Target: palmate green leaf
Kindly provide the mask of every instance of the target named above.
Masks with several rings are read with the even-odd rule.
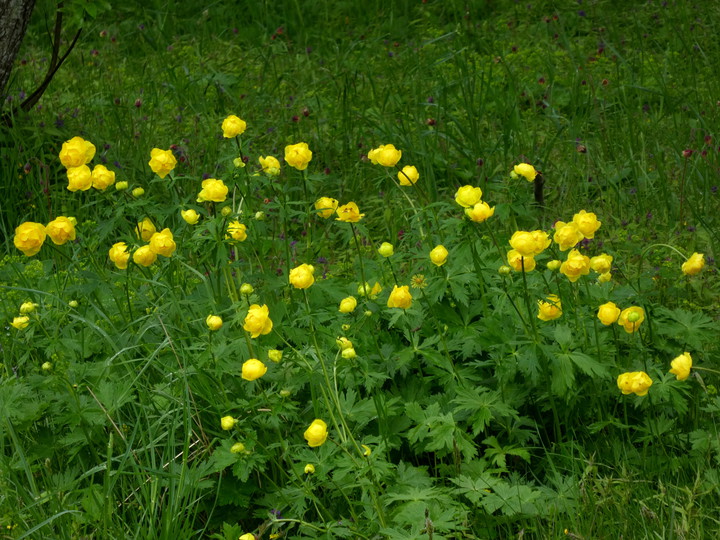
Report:
[[[484,472],[477,478],[472,478],[465,475],[461,475],[456,478],[449,479],[458,486],[454,491],[457,494],[464,495],[472,503],[476,505],[499,484],[503,482],[501,479],[494,477],[489,473]]]
[[[655,315],[656,328],[658,333],[669,337],[685,348],[697,350],[704,349],[706,345],[713,342],[716,338],[719,328],[718,324],[710,317],[701,312],[692,312],[678,308],[673,310],[659,307]]]
[[[473,435],[477,436],[479,433],[483,432],[493,418],[511,416],[517,418],[517,412],[503,402],[499,392],[495,391],[489,391],[483,388],[458,388],[456,392],[456,396],[451,402],[456,406],[454,411],[457,418],[467,416],[472,425]]]
[[[534,490],[530,487],[526,485],[511,485],[502,483],[495,486],[493,492],[488,494],[482,499],[481,504],[488,512],[492,513],[498,510],[504,515],[509,516],[513,516],[521,514],[528,515],[535,515],[540,514],[539,507],[543,494],[538,490]]]
[[[417,425],[408,431],[408,438],[410,442],[424,442],[424,449],[427,451],[436,451],[444,449],[449,451],[453,449],[453,445],[455,426],[455,422],[451,414],[442,414],[438,403],[431,404],[424,412],[418,403],[413,402],[406,405],[406,413]]]
[[[496,437],[492,436],[484,440],[483,443],[489,447],[485,451],[485,456],[493,462],[497,466],[506,469],[506,456],[510,455],[519,457],[528,463],[530,460],[530,455],[527,450],[513,445],[501,446]]]

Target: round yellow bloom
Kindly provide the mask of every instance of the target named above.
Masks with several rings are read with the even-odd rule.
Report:
[[[56,245],[62,245],[69,241],[75,240],[76,236],[75,226],[72,220],[64,216],[60,216],[46,225],[45,230],[46,233]]]
[[[165,178],[169,172],[173,170],[177,163],[177,161],[171,150],[164,150],[156,148],[151,149],[151,158],[149,162],[149,165],[152,171],[157,174],[161,178]]]
[[[307,143],[302,142],[292,145],[285,146],[285,162],[289,165],[301,171],[306,169],[312,158],[312,152],[308,147]]]
[[[225,416],[221,418],[221,428],[224,430],[229,430],[233,428],[237,422],[237,420],[231,416]]]
[[[224,119],[221,126],[223,133],[223,138],[232,138],[242,134],[246,129],[246,122],[235,115],[230,115]]]
[[[270,349],[268,352],[268,358],[272,361],[276,363],[278,363],[282,360],[283,354],[284,353],[280,350],[274,349]]]
[[[526,163],[519,163],[521,164],[515,165],[513,171],[516,175],[525,177],[527,181],[531,182],[534,181],[538,173],[535,168],[531,165]]]
[[[304,263],[290,270],[289,277],[289,281],[296,289],[308,289],[315,281],[313,274],[314,274],[314,266]]]
[[[341,350],[345,350],[351,348],[353,348],[353,344],[350,340],[345,337],[339,337],[336,339],[336,343]]]
[[[259,162],[261,166],[264,173],[269,176],[277,176],[280,172],[280,164],[278,159],[272,156],[262,157],[261,155],[259,158]]]
[[[307,474],[311,474],[315,473],[315,468],[313,464],[306,464],[304,468],[304,473]]]
[[[578,250],[572,249],[568,255],[567,259],[561,264],[560,271],[563,274],[572,282],[577,281],[581,275],[585,275],[589,274],[590,268],[590,258],[582,254]]]
[[[234,240],[241,241],[241,242],[247,240],[247,229],[246,225],[241,223],[238,221],[232,221],[228,226],[227,231],[230,237]]]
[[[618,319],[620,315],[621,311],[614,302],[607,302],[599,307],[598,310],[597,316],[603,325],[608,326],[614,324]]]
[[[562,261],[558,260],[552,260],[548,262],[547,262],[546,266],[549,270],[554,271],[558,270],[560,267],[562,263]]]
[[[479,201],[471,207],[466,208],[465,211],[466,216],[474,222],[479,223],[483,222],[494,215],[494,207],[490,207],[487,202]]]
[[[254,291],[254,289],[252,285],[248,283],[243,283],[240,288],[241,295],[242,294],[246,296],[247,296],[251,295]]]
[[[327,425],[323,420],[315,419],[304,433],[304,437],[307,441],[310,447],[318,447],[325,443],[328,435],[327,429]]]
[[[108,254],[111,261],[115,264],[118,269],[126,269],[128,265],[130,254],[127,250],[127,246],[125,242],[116,242],[110,249]]]
[[[687,352],[685,352],[672,360],[669,372],[676,375],[676,380],[681,381],[685,380],[689,377],[692,366],[692,360],[691,355]]]
[[[77,167],[85,165],[91,161],[94,156],[96,149],[92,143],[77,136],[63,143],[59,156],[61,162],[64,167],[69,168]]]
[[[256,538],[254,534],[250,533],[246,533],[246,534],[241,535],[238,540],[256,540]]]
[[[645,313],[642,307],[633,306],[622,310],[618,318],[617,323],[623,327],[627,333],[632,333],[636,331],[645,318]]]
[[[378,253],[382,256],[386,258],[391,257],[394,253],[394,247],[391,243],[387,242],[383,242],[378,249]]]
[[[559,318],[562,314],[562,308],[560,298],[556,295],[547,295],[547,301],[538,301],[538,318],[543,321],[550,321]]]
[[[42,224],[33,222],[24,222],[15,229],[14,243],[15,247],[21,251],[24,255],[29,257],[37,254],[40,250],[46,238],[46,229]]]
[[[537,255],[537,245],[532,232],[524,231],[516,231],[509,241],[512,248],[524,257],[531,257]]]
[[[68,184],[67,189],[72,192],[81,191],[86,191],[92,187],[92,174],[90,169],[85,164],[80,166],[74,167],[67,169]]]
[[[115,183],[115,189],[118,191],[120,191],[128,189],[128,182],[126,181],[119,181]]]
[[[558,244],[561,251],[565,251],[573,247],[584,238],[584,237],[577,226],[574,222],[565,223],[561,221],[557,221],[554,227],[556,231],[552,239]]]
[[[360,213],[357,204],[354,202],[349,202],[348,204],[338,207],[336,211],[338,216],[337,220],[345,222],[355,223],[360,221],[365,215]]]
[[[368,152],[368,157],[373,164],[378,164],[387,167],[392,167],[396,165],[401,158],[402,154],[402,151],[395,148],[393,144],[386,145],[382,145],[377,148],[373,149]]]
[[[169,228],[165,228],[161,232],[157,232],[152,235],[149,242],[149,246],[152,251],[158,255],[169,257],[173,254],[176,249],[176,244],[172,233]]]
[[[227,196],[229,189],[222,180],[211,178],[202,181],[202,188],[197,197],[197,202],[211,201],[214,202],[224,202]]]
[[[375,285],[371,289],[369,283],[361,284],[358,287],[357,291],[360,296],[367,296],[371,299],[374,300],[382,290],[382,286],[376,281]]]
[[[415,166],[408,165],[403,167],[402,171],[398,173],[398,179],[401,186],[410,186],[416,183],[419,178],[419,174]]]
[[[243,329],[251,334],[251,338],[256,338],[260,335],[266,335],[272,330],[273,324],[269,316],[269,308],[265,305],[252,304],[244,321]]]
[[[211,314],[207,316],[206,320],[206,324],[210,331],[216,331],[220,329],[223,325],[223,319],[219,316]]]
[[[387,305],[390,308],[397,308],[408,309],[412,303],[412,296],[409,291],[409,287],[407,285],[399,287],[395,285],[388,298]]]
[[[245,445],[241,442],[236,442],[231,446],[230,451],[235,454],[237,453],[241,453],[245,451]]]
[[[344,359],[351,359],[356,358],[357,354],[354,348],[350,347],[342,350],[341,355]]]
[[[528,272],[533,271],[536,267],[536,262],[533,256],[522,256],[518,251],[513,249],[507,252],[508,265],[516,272]]]
[[[148,242],[152,236],[156,233],[156,228],[151,219],[146,217],[140,222],[138,222],[136,229],[136,235],[144,241]]]
[[[151,266],[157,259],[157,254],[151,249],[149,245],[145,245],[137,249],[133,254],[133,259],[136,264],[147,267]]]
[[[650,387],[653,383],[652,379],[644,372],[641,371],[637,372],[630,372],[624,373],[618,376],[617,381],[618,388],[626,395],[632,393],[634,393],[639,396],[643,396],[647,394]]]
[[[590,265],[591,269],[599,274],[604,274],[610,272],[612,267],[613,257],[609,255],[605,254],[601,254],[590,259]]]
[[[253,381],[263,376],[267,372],[267,368],[264,363],[257,359],[251,358],[244,362],[242,366],[242,379],[249,381]]]
[[[115,182],[115,172],[107,169],[104,165],[99,164],[94,167],[91,174],[92,187],[101,191],[104,190]]]
[[[546,232],[541,230],[536,230],[531,232],[536,245],[535,255],[538,255],[548,247],[549,247],[552,241]]]
[[[351,313],[356,309],[357,305],[357,301],[354,296],[349,296],[340,301],[339,310],[342,313]]]
[[[704,254],[702,254],[695,252],[691,256],[687,261],[683,263],[681,268],[683,273],[686,275],[696,275],[704,268],[705,262]]]
[[[606,272],[604,273],[599,275],[597,281],[600,283],[604,283],[608,282],[612,279],[612,275],[611,272]]]
[[[199,213],[193,209],[189,209],[185,210],[181,210],[181,215],[184,221],[190,225],[195,225],[198,221],[200,217]]]
[[[325,219],[330,218],[334,214],[338,207],[338,201],[332,198],[326,197],[320,197],[315,203],[315,207],[318,216]]]
[[[144,195],[145,191],[143,187],[138,187],[133,189],[131,193],[133,197],[138,198]]]
[[[582,210],[573,216],[573,221],[584,236],[589,239],[593,239],[595,232],[601,227],[601,223],[597,218],[596,214],[587,212]]]
[[[28,301],[21,304],[19,312],[24,315],[27,314],[34,312],[36,308],[37,308],[39,304],[31,302]]]
[[[441,266],[445,264],[448,256],[448,252],[446,248],[442,245],[437,245],[430,253],[429,255],[431,262],[437,266]]]
[[[9,324],[13,327],[19,330],[23,330],[29,326],[29,322],[30,320],[28,316],[22,316],[14,317],[12,322]]]
[[[482,196],[482,192],[481,188],[469,185],[465,185],[458,189],[455,195],[455,199],[456,203],[465,208],[472,207],[479,202]]]
[[[223,206],[220,211],[221,215],[224,217],[225,217],[229,216],[232,212],[232,207],[230,206]]]

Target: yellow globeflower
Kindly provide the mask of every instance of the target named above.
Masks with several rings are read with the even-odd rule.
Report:
[[[399,287],[395,285],[388,298],[387,305],[390,308],[395,308],[408,309],[412,303],[412,296],[409,291],[409,286],[406,285]]]
[[[92,175],[91,171],[87,165],[81,165],[81,166],[69,168],[67,170],[68,184],[67,189],[72,192],[89,190],[92,186]]]
[[[315,468],[313,464],[306,464],[304,468],[304,473],[307,474],[311,474],[315,473]]]
[[[348,204],[338,207],[336,212],[338,216],[337,220],[345,222],[354,223],[358,222],[366,215],[360,213],[357,204],[354,202],[349,202]]]
[[[634,393],[639,396],[643,396],[647,394],[650,387],[653,383],[652,379],[644,372],[640,371],[638,372],[629,372],[619,375],[617,381],[618,388],[626,395],[632,393]]]
[[[411,165],[402,167],[404,168],[398,174],[398,179],[401,186],[410,186],[416,183],[419,178],[419,174],[416,167]]]
[[[509,242],[512,248],[522,256],[525,257],[531,257],[535,255],[537,247],[535,238],[532,232],[524,231],[516,231],[512,236]]]
[[[490,207],[488,203],[480,201],[474,205],[465,209],[465,213],[468,218],[474,222],[479,223],[483,222],[494,215],[494,207]]]
[[[521,163],[514,166],[513,172],[519,176],[523,176],[526,180],[530,182],[534,181],[538,173],[535,168],[531,165],[526,163]]]
[[[45,230],[47,234],[56,245],[62,245],[69,241],[75,240],[76,234],[74,222],[74,218],[71,219],[63,216],[60,216],[46,225]]]
[[[394,253],[394,247],[391,243],[387,242],[383,242],[378,249],[378,253],[382,256],[386,258],[391,257]]]
[[[260,335],[266,335],[272,330],[273,326],[272,320],[269,317],[269,308],[265,305],[252,304],[249,308],[248,313],[244,321],[243,329],[251,334],[251,338],[256,338]]]
[[[15,229],[14,244],[16,248],[23,252],[24,255],[29,257],[37,254],[40,250],[46,238],[46,228],[42,224],[33,222],[24,222]]]
[[[597,218],[596,214],[587,212],[582,210],[573,216],[573,221],[578,227],[578,228],[586,238],[593,239],[595,232],[601,227],[601,223]]]
[[[68,169],[85,165],[91,161],[94,156],[96,149],[92,143],[78,136],[64,142],[59,155],[62,165]]]
[[[21,305],[19,310],[22,315],[25,315],[34,312],[35,310],[39,305],[39,304],[28,301],[29,302],[23,302]]]
[[[338,200],[328,197],[320,197],[315,203],[315,207],[318,216],[325,219],[330,218],[334,214],[338,207]]]
[[[468,185],[466,185],[461,187],[456,191],[455,198],[456,203],[465,208],[468,208],[472,207],[479,202],[482,196],[482,192],[481,188]]]
[[[325,443],[328,436],[327,425],[323,420],[315,419],[304,433],[304,437],[307,441],[310,447],[318,447]]]
[[[206,319],[206,324],[210,331],[216,331],[220,329],[223,325],[223,319],[219,316],[210,314]]]
[[[259,162],[261,166],[264,173],[269,176],[277,176],[280,172],[280,164],[277,158],[271,156],[263,157],[259,157]]]
[[[574,248],[568,255],[567,259],[560,265],[560,272],[565,275],[572,282],[577,281],[581,275],[585,275],[589,274],[590,268],[590,258],[582,254]]]
[[[136,235],[144,241],[148,242],[152,236],[156,233],[156,228],[152,221],[149,217],[145,217],[142,221],[137,224],[136,231]]]
[[[238,221],[233,221],[228,224],[227,232],[228,232],[230,238],[241,242],[247,240],[247,229],[246,225],[241,223]]]
[[[672,360],[669,372],[676,375],[676,379],[680,381],[685,380],[689,377],[692,366],[692,360],[691,355],[687,352],[685,352]]]
[[[235,115],[230,115],[224,119],[221,126],[223,133],[223,138],[232,138],[242,134],[246,129],[246,122]]]
[[[599,274],[604,274],[610,272],[612,268],[613,257],[609,255],[605,254],[600,254],[602,255],[595,256],[590,259],[590,266],[592,270]]]
[[[597,316],[603,325],[608,326],[614,324],[618,319],[620,315],[621,311],[614,302],[608,302],[600,306],[599,305]]]
[[[156,254],[166,257],[170,257],[176,249],[176,244],[172,233],[169,228],[165,228],[161,232],[157,232],[152,235],[149,242],[150,249]]]
[[[14,317],[12,322],[9,324],[13,327],[19,330],[22,330],[28,327],[30,320],[28,316],[22,316]]]
[[[636,331],[645,318],[645,313],[643,308],[637,306],[633,306],[622,310],[618,318],[617,323],[623,327],[627,333],[632,333]]]
[[[184,221],[190,225],[195,225],[198,221],[200,217],[199,213],[193,209],[189,209],[185,210],[181,210],[181,215]]]
[[[202,188],[197,197],[197,202],[201,202],[208,201],[220,203],[220,202],[224,202],[227,196],[229,189],[222,180],[211,178],[205,180],[201,183]]]
[[[560,298],[556,295],[548,295],[547,301],[538,301],[538,318],[543,321],[550,321],[559,318],[562,314],[562,308]]]
[[[373,164],[378,164],[387,167],[392,167],[396,165],[401,158],[402,154],[402,151],[395,148],[393,144],[389,144],[385,145],[382,145],[377,148],[373,149],[368,152],[368,157]]]
[[[345,298],[340,302],[339,309],[340,313],[351,313],[356,309],[357,305],[357,301],[354,296],[350,296]]]
[[[133,259],[136,264],[147,267],[151,266],[157,259],[157,254],[153,252],[149,245],[145,245],[137,249],[133,254]]]
[[[582,241],[584,237],[575,223],[573,222],[566,223],[561,221],[557,221],[554,226],[556,232],[553,237],[553,240],[558,244],[561,251],[565,251],[573,247],[581,241]]]
[[[280,350],[274,349],[270,349],[268,352],[268,359],[276,363],[278,363],[282,360],[283,354],[284,353]]]
[[[237,420],[231,416],[225,416],[221,418],[221,428],[224,430],[229,430],[233,428],[237,422]]]
[[[429,255],[431,262],[437,266],[441,266],[445,264],[448,256],[448,252],[446,248],[442,245],[437,245],[430,253]]]
[[[691,255],[691,256],[687,261],[683,263],[681,268],[683,273],[686,275],[696,275],[703,269],[705,264],[705,260],[704,255],[696,252]]]
[[[101,191],[103,191],[115,182],[115,172],[109,170],[103,165],[99,164],[94,167],[91,174],[92,187]]]
[[[285,146],[285,162],[289,165],[301,171],[306,169],[312,158],[312,152],[306,143],[302,142],[292,145]]]
[[[289,281],[296,289],[308,289],[315,281],[313,274],[314,274],[314,266],[304,263],[290,270],[289,277]]]
[[[116,242],[110,249],[108,254],[111,261],[115,264],[118,269],[126,269],[128,265],[130,254],[127,250],[127,244],[124,242]]]
[[[167,174],[175,168],[177,161],[171,150],[164,150],[156,148],[151,149],[151,158],[148,163],[152,171],[156,173],[159,177],[164,179]]]
[[[242,366],[242,370],[241,375],[242,379],[249,381],[253,381],[263,376],[267,372],[267,368],[264,363],[257,359],[251,358],[244,362]]]
[[[513,249],[507,252],[508,265],[516,272],[528,272],[533,271],[536,267],[536,262],[533,256],[522,256],[518,251]]]

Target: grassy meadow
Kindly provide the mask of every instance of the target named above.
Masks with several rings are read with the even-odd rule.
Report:
[[[720,239],[720,77],[720,6],[698,2],[380,0],[352,1],[163,2],[69,3],[63,46],[83,27],[78,43],[33,111],[11,113],[46,75],[55,2],[40,0],[2,103],[12,122],[0,128],[2,258],[0,262],[0,538],[427,539],[699,539],[720,537],[719,282],[714,250]]]

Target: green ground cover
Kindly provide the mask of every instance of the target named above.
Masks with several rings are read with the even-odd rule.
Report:
[[[719,535],[720,473],[717,264],[720,79],[716,76],[720,7],[682,2],[467,2],[438,0],[383,2],[216,2],[203,7],[148,0],[69,18],[66,43],[82,24],[82,38],[35,109],[0,129],[3,251],[0,266],[0,348],[0,525],[6,538],[644,538],[712,538]],[[39,2],[3,104],[8,112],[46,75],[54,2]]]

